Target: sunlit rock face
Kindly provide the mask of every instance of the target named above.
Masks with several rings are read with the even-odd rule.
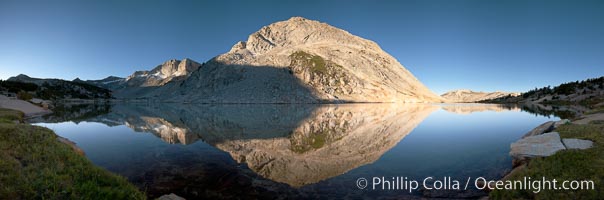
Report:
[[[434,94],[407,70],[393,57],[383,50],[374,42],[354,35],[346,31],[321,22],[298,17],[288,19],[265,26],[249,36],[247,40],[236,43],[229,52],[219,55],[207,62],[190,76],[178,89],[162,91],[161,98],[176,101],[242,103],[312,103],[328,101],[333,102],[442,102],[443,98]]]

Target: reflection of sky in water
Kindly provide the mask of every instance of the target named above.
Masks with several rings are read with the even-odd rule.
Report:
[[[528,131],[547,120],[553,120],[518,111],[506,111],[500,112],[488,111],[458,114],[439,109],[428,116],[411,132],[385,153],[376,161],[314,184],[303,186],[301,190],[317,190],[317,188],[338,188],[353,189],[354,180],[361,177],[386,176],[384,177],[401,176],[420,180],[428,176],[440,177],[444,176],[463,177],[472,177],[483,176],[489,178],[498,178],[511,167],[511,159],[508,154],[509,145]],[[196,177],[201,172],[230,174],[229,170],[238,170],[236,162],[226,153],[202,141],[198,141],[188,145],[166,143],[153,134],[135,131],[124,125],[110,127],[104,124],[93,122],[82,122],[78,124],[71,122],[61,123],[41,123],[37,124],[52,129],[59,135],[73,141],[86,152],[86,156],[97,165],[128,177],[133,181],[141,181],[153,171],[145,172],[140,169],[157,168],[168,168],[178,174],[194,168]]]
[[[543,117],[538,117],[522,112],[478,112],[467,115],[461,115],[440,110],[433,113],[428,117],[408,135],[393,148],[387,152],[375,163],[359,168],[359,172],[353,171],[361,176],[376,175],[418,177],[431,176],[492,176],[497,174],[485,174],[484,171],[489,171],[489,168],[510,168],[511,160],[508,155],[509,145],[531,129],[544,122]]]

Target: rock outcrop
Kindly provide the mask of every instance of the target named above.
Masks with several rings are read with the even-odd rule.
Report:
[[[445,98],[447,101],[452,102],[468,103],[477,102],[485,100],[495,99],[505,97],[515,97],[521,94],[520,93],[514,92],[502,92],[498,91],[494,92],[479,92],[463,89],[458,90],[450,91],[441,95],[441,97]]]
[[[539,135],[527,137],[520,140],[516,142],[511,144],[511,148],[510,155],[516,158],[529,157],[543,157],[552,155],[558,151],[567,149],[562,143],[559,135],[556,131]]]
[[[164,100],[210,103],[308,103],[331,102],[440,102],[444,100],[433,93],[421,83],[394,58],[382,50],[376,43],[359,37],[324,23],[299,17],[294,17],[286,21],[277,22],[264,27],[249,36],[247,41],[238,42],[226,53],[213,58],[202,66],[180,85],[169,90],[164,90],[154,95]]]
[[[137,71],[125,79],[126,86],[131,87],[139,87],[160,86],[164,85],[169,82],[172,81],[184,80],[194,71],[198,69],[202,65],[190,59],[177,60],[173,59],[169,60],[149,71]]]
[[[555,127],[554,126],[555,122],[553,121],[549,121],[542,124],[530,131],[525,134],[522,138],[524,138],[532,136],[540,135],[544,133],[553,131]]]
[[[571,122],[574,124],[587,124],[600,121],[604,121],[604,113],[594,113],[592,114],[588,114],[581,116],[580,117],[578,120]]]
[[[588,140],[584,140],[573,138],[567,138],[561,139],[558,132],[549,132],[554,131],[560,126],[564,124],[571,123],[569,120],[564,119],[556,122],[550,121],[544,123],[530,131],[519,140],[511,144],[510,155],[514,158],[513,163],[515,167],[527,162],[529,158],[538,157],[543,157],[550,156],[561,150],[572,149],[587,149],[593,147],[593,142]]]
[[[52,113],[52,111],[43,108],[32,104],[29,102],[17,99],[7,97],[3,95],[0,95],[0,108],[5,108],[9,109],[16,110],[23,112],[26,118],[34,116],[44,115],[47,114]]]
[[[591,148],[592,146],[593,148],[593,142],[588,140],[577,139],[573,138],[564,138],[566,139],[562,139],[562,141],[564,145],[567,149],[578,149],[582,150]]]

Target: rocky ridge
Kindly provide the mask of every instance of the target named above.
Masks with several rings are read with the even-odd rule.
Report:
[[[137,71],[135,72],[124,80],[126,85],[129,87],[139,87],[160,86],[164,85],[171,81],[175,81],[182,80],[186,79],[191,73],[199,68],[202,65],[190,59],[186,59],[180,60],[173,59],[167,61],[162,64],[157,66],[153,69],[149,71]]]
[[[485,100],[496,99],[498,98],[511,96],[512,97],[519,96],[521,93],[513,92],[503,92],[499,91],[493,92],[478,92],[470,90],[464,89],[456,90],[446,92],[440,96],[444,98],[450,102],[469,103],[477,102]]]
[[[115,90],[123,88],[125,86],[124,81],[125,83],[125,78],[118,77],[114,76],[110,76],[103,79],[97,80],[87,80],[85,81],[78,78],[74,79],[73,82],[80,82],[89,84],[114,91]]]
[[[2,85],[11,85],[12,89],[7,89],[10,91],[18,88],[31,94],[35,98],[43,99],[47,100],[52,99],[108,99],[112,98],[111,90],[83,82],[78,79],[74,81],[69,81],[60,79],[42,78],[38,78],[30,77],[21,73],[20,75],[7,79]],[[2,86],[0,85],[0,91],[2,90]]]

